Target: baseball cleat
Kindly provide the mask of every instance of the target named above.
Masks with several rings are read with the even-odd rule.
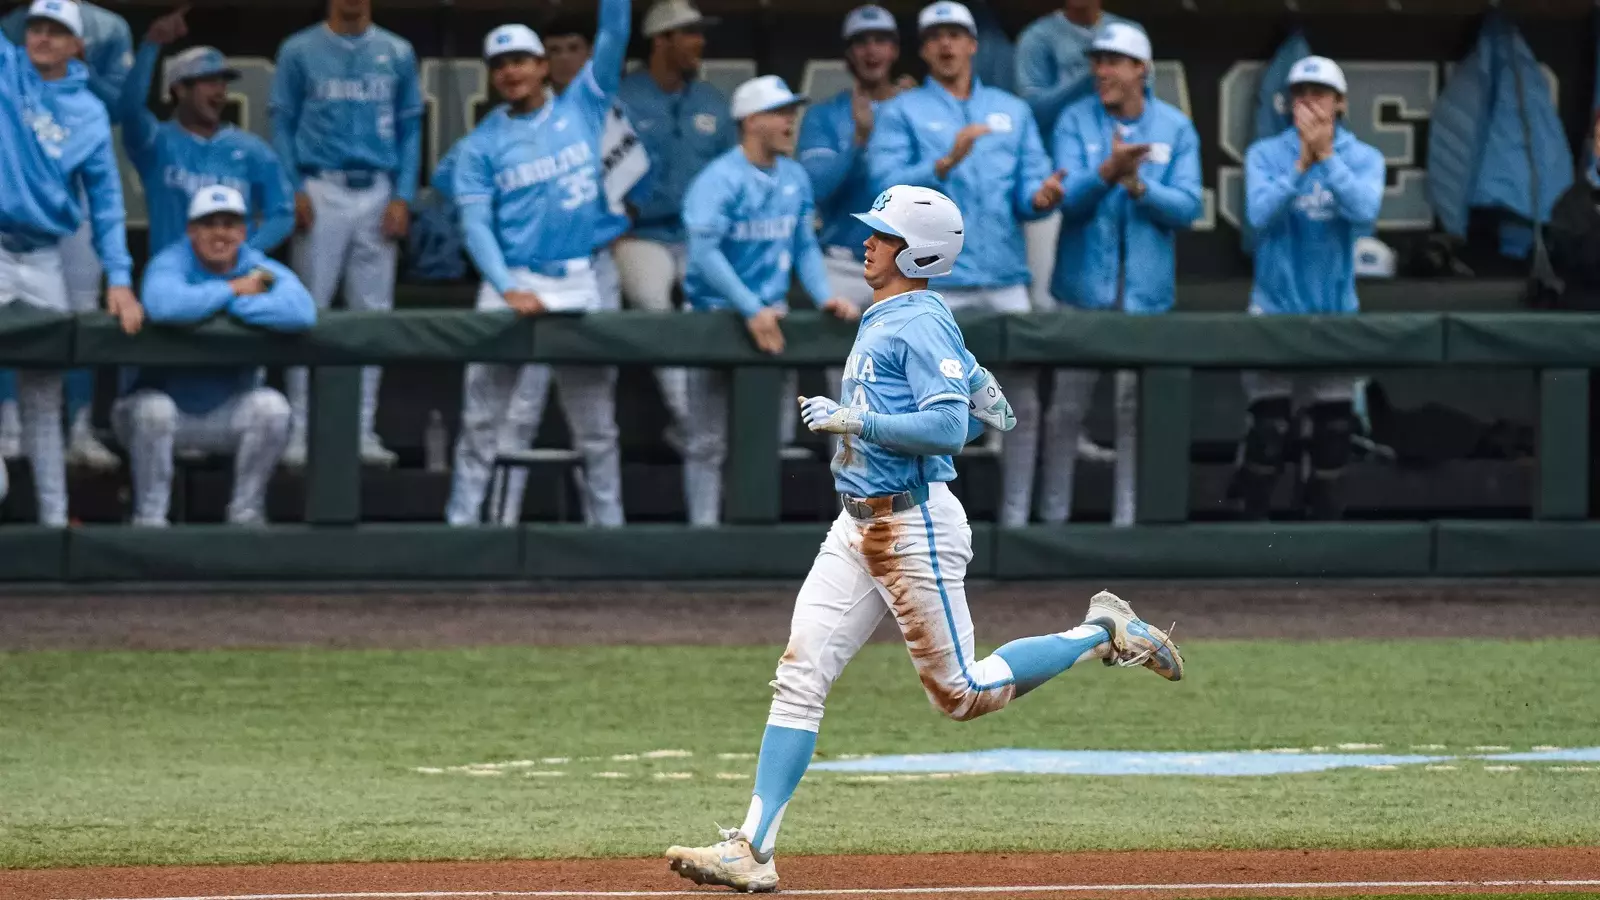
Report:
[[[672,846],[664,853],[673,871],[697,884],[726,886],[742,892],[768,892],[776,889],[779,880],[771,857],[765,862],[758,862],[749,841],[736,829],[718,829],[725,840],[711,846],[699,848]]]
[[[280,465],[290,469],[302,469],[306,467],[308,455],[306,438],[302,435],[292,436],[280,458]]]
[[[360,454],[363,464],[376,467],[391,468],[395,466],[398,460],[397,454],[383,445],[381,441],[376,434],[368,434],[362,437],[360,445]]]
[[[1182,680],[1184,663],[1178,647],[1167,633],[1139,619],[1127,603],[1109,591],[1101,591],[1091,599],[1085,623],[1105,628],[1111,637],[1113,652],[1105,661],[1107,665],[1116,665],[1125,667],[1142,666],[1170,681]]]

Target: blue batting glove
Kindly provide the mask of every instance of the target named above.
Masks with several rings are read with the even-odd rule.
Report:
[[[863,423],[861,410],[843,407],[829,398],[818,396],[809,398],[799,397],[802,420],[811,432],[822,432],[857,435],[861,434]]]
[[[977,419],[985,425],[1003,432],[1012,430],[1016,424],[1015,415],[999,384],[988,370],[980,364],[969,378],[969,411],[972,417]]]

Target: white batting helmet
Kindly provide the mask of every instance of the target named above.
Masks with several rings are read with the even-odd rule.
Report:
[[[935,190],[919,186],[897,185],[882,192],[876,199],[871,210],[853,215],[874,231],[903,239],[907,245],[896,257],[897,266],[906,277],[919,279],[948,275],[964,244],[964,225],[961,211],[950,198]]]

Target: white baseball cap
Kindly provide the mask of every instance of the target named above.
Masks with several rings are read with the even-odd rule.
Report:
[[[191,199],[188,210],[188,221],[193,221],[217,213],[231,213],[244,217],[248,211],[244,197],[236,189],[223,185],[214,185],[200,190]]]
[[[907,246],[895,256],[897,266],[905,277],[919,279],[948,275],[964,245],[964,224],[960,209],[949,197],[933,189],[919,186],[897,185],[879,193],[870,211],[852,215],[874,231],[903,239]]]
[[[34,0],[30,6],[27,19],[47,19],[65,26],[76,38],[83,39],[83,24],[81,10],[78,3],[73,0]]]
[[[888,33],[898,36],[898,25],[892,14],[881,6],[873,5],[865,5],[852,10],[845,19],[842,30],[842,38],[848,42],[860,34],[871,33]]]
[[[1148,65],[1152,60],[1152,48],[1147,34],[1139,28],[1130,24],[1119,22],[1109,22],[1098,30],[1086,51],[1088,54],[1105,53],[1112,53],[1138,60]]]
[[[484,43],[484,59],[489,60],[506,53],[526,53],[538,57],[546,57],[546,52],[541,40],[531,28],[520,24],[508,24],[497,27],[486,36]]]
[[[643,35],[648,38],[669,31],[693,28],[704,28],[717,24],[720,20],[715,17],[704,16],[689,0],[658,0],[648,11],[643,24]]]
[[[1363,236],[1356,240],[1353,248],[1354,256],[1353,266],[1356,277],[1365,278],[1395,278],[1397,263],[1395,251],[1384,242],[1372,236]]]
[[[1347,93],[1347,81],[1341,68],[1331,59],[1318,56],[1310,56],[1297,61],[1291,69],[1288,79],[1289,88],[1301,84],[1315,84],[1329,87],[1342,95]]]
[[[918,16],[917,26],[919,34],[939,25],[953,25],[963,27],[976,38],[977,28],[975,20],[969,8],[961,3],[950,0],[941,0],[922,9]]]
[[[745,81],[736,88],[731,98],[731,114],[735,121],[741,121],[751,115],[807,103],[807,98],[794,94],[782,78],[775,75],[766,75]]]

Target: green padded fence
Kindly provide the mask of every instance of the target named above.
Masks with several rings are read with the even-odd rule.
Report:
[[[0,581],[117,580],[794,577],[803,574],[826,530],[823,524],[780,524],[777,425],[783,368],[840,364],[852,343],[855,326],[814,313],[794,312],[783,321],[787,350],[778,356],[761,355],[734,314],[618,313],[529,317],[448,310],[327,313],[307,335],[275,335],[219,319],[194,328],[151,327],[129,338],[108,315],[57,316],[15,302],[0,308],[0,365],[62,368],[78,365],[310,365],[313,369],[306,524],[251,530],[188,525],[157,531],[105,526],[58,532],[13,524],[0,529]],[[1147,317],[1062,311],[1018,316],[958,315],[969,349],[990,368],[1075,366],[1137,370],[1141,376],[1138,528],[1079,526],[1006,530],[975,526],[973,578],[1140,577],[1600,574],[1600,523],[1588,522],[1589,370],[1600,363],[1600,314],[1376,314],[1348,317],[1260,317],[1222,313],[1181,313]],[[706,366],[730,372],[733,431],[726,472],[727,526],[709,530],[653,525],[606,531],[549,525],[461,530],[435,525],[361,525],[358,420],[360,363],[471,362]],[[1232,525],[1186,524],[1193,372],[1197,369],[1293,368],[1343,371],[1456,366],[1539,370],[1538,481],[1534,521]]]

